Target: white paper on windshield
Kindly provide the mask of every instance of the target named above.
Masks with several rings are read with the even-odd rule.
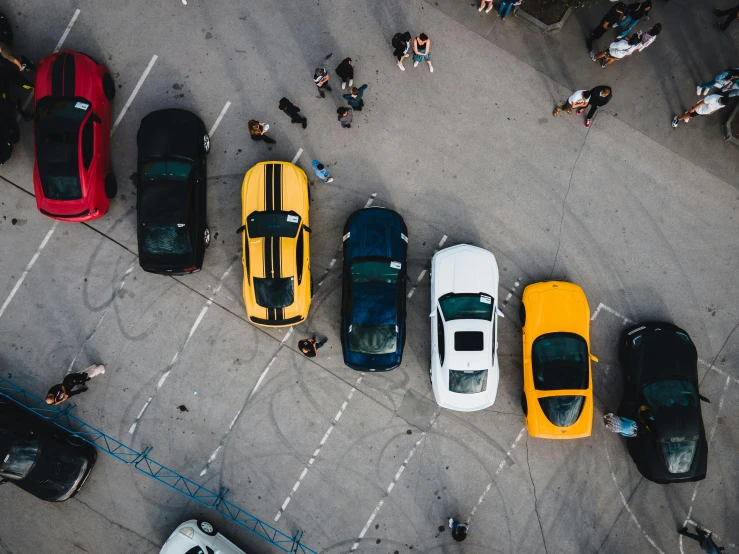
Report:
[[[87,110],[89,108],[89,104],[82,102],[78,102],[75,104],[75,108],[83,110]]]
[[[183,223],[178,223],[177,226],[179,228],[185,227],[185,224]]]
[[[491,297],[486,295],[481,295],[480,298],[480,300],[482,303],[491,304]]]
[[[408,242],[408,238],[405,234],[401,233],[401,237],[407,244]]]
[[[346,233],[343,237],[342,242],[347,240],[350,236],[350,232]]]
[[[402,265],[400,262],[395,261],[391,261],[390,263],[390,267],[396,269],[401,269]]]
[[[296,223],[299,221],[299,217],[295,215],[287,215],[287,222],[292,223]]]

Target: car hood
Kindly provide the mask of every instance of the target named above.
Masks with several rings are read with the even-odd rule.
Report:
[[[683,338],[689,336],[683,330],[669,323],[648,323],[641,327],[645,327],[626,337],[632,342],[637,336],[643,336],[639,347],[631,347],[632,365],[641,368],[640,382],[645,382],[671,378],[684,378],[698,386],[697,365],[697,352],[693,342]]]
[[[350,324],[378,325],[393,324],[397,323],[398,314],[396,285],[392,285],[376,283],[352,284],[352,308]]]
[[[194,161],[199,159],[202,146],[204,125],[198,116],[186,110],[174,109],[167,109],[153,112],[145,117],[141,122],[137,137],[139,152],[139,160],[164,156],[180,156]]]
[[[432,262],[432,271],[435,289],[434,293],[437,298],[449,293],[454,293],[458,294],[483,292],[497,299],[498,285],[498,268],[494,255],[483,249],[468,245],[458,245],[441,251],[434,255]]]
[[[407,237],[407,229],[401,216],[392,210],[381,208],[366,208],[353,213],[348,219],[344,229],[344,253],[345,261],[349,262],[359,258],[372,257],[384,258],[404,263],[406,258],[407,242],[403,237]]]

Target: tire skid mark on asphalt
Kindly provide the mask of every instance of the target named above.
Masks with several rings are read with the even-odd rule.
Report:
[[[334,428],[343,414],[357,389],[363,379],[363,375],[360,375],[355,384],[351,389],[346,399],[337,413],[331,422],[329,427],[320,442],[317,449],[315,450],[304,469],[274,518],[275,522],[279,520],[297,489],[308,472],[310,467],[312,467],[322,448],[325,444]]]
[[[227,439],[235,424],[252,397],[256,392],[272,366],[294,329],[294,327],[290,327],[281,341],[277,351],[265,368],[245,401],[239,409],[229,425],[227,430],[221,439],[218,446],[211,455],[199,475],[202,477],[207,473],[211,465],[215,460],[219,452],[224,446]]]
[[[342,244],[334,255],[329,264],[327,268],[326,268],[317,285],[319,287],[323,284],[326,278],[337,261],[341,257],[343,249],[343,240]],[[365,204],[363,208],[370,208],[377,196],[377,193],[372,193],[372,194]]]
[[[104,320],[108,312],[108,310],[113,303],[125,284],[126,279],[133,270],[137,262],[137,259],[134,260],[124,274],[122,279],[114,290],[110,301],[101,315],[96,325],[80,346],[72,360],[67,370],[67,374],[71,373],[77,360],[82,353],[85,347],[95,334]]]
[[[417,278],[416,281],[410,291],[407,295],[407,298],[410,299],[416,291],[417,287],[423,279],[428,271],[430,270],[433,256],[440,250],[448,239],[448,235],[443,235],[437,247],[426,265]]]
[[[509,462],[511,453],[512,453],[521,439],[526,433],[526,425],[519,432],[517,436],[507,451],[505,456],[501,461],[493,476],[495,478]],[[478,500],[477,504],[474,506],[466,520],[466,523],[470,523],[471,518],[472,518],[490,490],[494,482],[494,478],[486,487]]]
[[[431,419],[427,430],[422,432],[420,437],[416,442],[403,462],[387,488],[383,497],[376,506],[351,549],[352,552],[356,550],[377,515],[396,484],[397,483],[420,445],[433,425],[442,409],[437,409]]]
[[[13,288],[0,309],[0,319],[5,312],[8,306],[12,300],[40,255],[41,252],[46,246],[58,225],[59,221],[55,220],[51,228],[47,233],[37,250]]]
[[[213,292],[201,310],[196,320],[193,324],[185,341],[179,349],[174,355],[158,382],[155,390],[152,396],[150,396],[139,413],[129,430],[129,434],[133,434],[137,427],[139,421],[143,415],[146,409],[161,388],[174,367],[180,355],[184,350],[200,324],[213,302],[213,300],[222,286],[238,258],[236,256],[231,262],[219,280],[218,285]]]
[[[157,55],[153,55],[150,61],[124,106],[122,110],[119,114],[111,128],[110,135],[112,137],[117,128],[139,91],[152,68],[158,57]]]

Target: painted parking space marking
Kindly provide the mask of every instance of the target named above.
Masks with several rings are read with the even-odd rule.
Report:
[[[37,250],[13,288],[0,309],[0,319],[5,312],[8,306],[24,281],[26,277],[36,262],[41,252],[47,244],[56,229],[59,222],[55,220],[51,228],[47,233]]]
[[[219,283],[201,310],[196,320],[193,324],[186,339],[180,348],[174,355],[158,382],[154,393],[146,402],[133,423],[129,430],[129,434],[133,434],[137,427],[139,421],[143,415],[146,409],[163,385],[173,369],[180,355],[184,350],[211,306],[214,298],[218,293],[224,282],[238,258],[234,258],[220,279]]]
[[[351,548],[352,552],[356,550],[385,502],[388,496],[391,492],[420,445],[433,425],[440,412],[439,408],[431,418],[428,429],[422,432],[420,437],[416,442],[403,462],[388,487],[383,498],[379,501],[359,535],[356,541]]]
[[[431,258],[422,271],[421,271],[409,293],[407,294],[407,298],[410,299],[416,291],[417,287],[421,282],[431,267]],[[437,247],[431,257],[432,258],[443,246],[448,239],[448,235],[443,235]]]
[[[275,522],[279,520],[304,478],[308,474],[309,468],[312,467],[322,448],[325,444],[334,428],[343,414],[357,389],[363,379],[363,375],[357,379],[355,384],[351,389],[346,399],[337,413],[321,440],[317,448],[312,455],[293,487],[274,518]]]
[[[514,282],[514,286],[512,288],[508,289],[509,291],[502,305],[502,307],[506,307],[508,303],[512,297],[516,292],[517,288],[520,286],[520,282],[524,279],[522,277],[518,277],[520,278]]]
[[[506,453],[505,457],[501,461],[493,476],[494,479],[502,470],[508,462],[511,454],[515,449],[517,445],[526,432],[526,425],[519,432],[517,436]],[[491,480],[486,487],[478,500],[477,504],[472,509],[466,521],[468,524],[472,518],[490,490],[495,480]]]
[[[150,61],[124,106],[111,128],[110,135],[112,137],[118,126],[132,103],[144,82],[154,65],[159,56],[153,55]]]
[[[291,164],[296,164],[303,152],[303,148],[300,148],[297,152],[292,160]]]
[[[277,351],[265,368],[245,401],[232,420],[218,445],[209,458],[200,474],[201,477],[207,473],[211,465],[216,459],[218,454],[223,447],[229,435],[240,416],[250,400],[257,391],[278,356],[284,345],[293,332],[294,328],[290,327],[281,341]]]
[[[371,207],[371,206],[376,198],[377,194],[378,193],[373,193],[367,201],[364,206],[365,209]]]
[[[222,120],[231,105],[231,101],[227,101],[216,120],[210,130],[208,134],[211,138],[212,137]]]

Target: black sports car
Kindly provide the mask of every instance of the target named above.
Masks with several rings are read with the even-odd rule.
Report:
[[[0,396],[0,483],[10,482],[45,501],[63,501],[73,496],[84,484],[96,460],[96,451],[94,447],[80,439],[5,398]]]
[[[137,135],[138,153],[137,187],[137,231],[140,266],[146,271],[162,274],[185,274],[199,271],[202,267],[205,250],[210,243],[210,233],[206,220],[206,156],[210,148],[210,140],[202,120],[191,112],[179,109],[167,109],[153,112],[143,118]]]
[[[654,482],[665,483],[703,480],[706,476],[707,464],[707,445],[701,411],[699,390],[696,347],[686,332],[673,324],[661,322],[643,323],[625,331],[621,339],[619,351],[624,380],[624,395],[618,414],[638,422],[640,430],[639,436],[627,440],[629,451],[642,476]]]
[[[400,365],[405,341],[407,236],[408,231],[402,217],[394,211],[383,208],[366,208],[354,212],[348,219],[344,227],[343,248],[343,277],[341,338],[345,365],[353,369],[363,371],[389,371]]]

